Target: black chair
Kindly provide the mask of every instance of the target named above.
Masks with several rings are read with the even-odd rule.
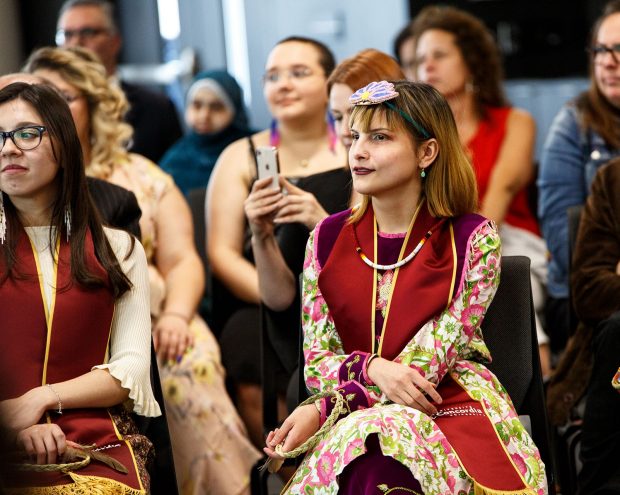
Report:
[[[550,447],[550,438],[538,349],[530,280],[530,259],[524,256],[504,256],[501,262],[501,281],[494,299],[488,309],[482,324],[482,330],[485,342],[491,352],[494,361],[488,366],[496,375],[509,394],[519,415],[529,417],[531,435],[539,450],[546,469],[550,495],[555,493],[553,460]]]
[[[154,396],[160,406],[162,415],[155,418],[150,418],[134,415],[134,420],[141,434],[145,435],[153,444],[155,452],[154,462],[149,471],[151,479],[151,495],[178,495],[178,491],[171,443],[161,383],[157,363],[156,353],[151,343],[151,384]]]
[[[206,229],[205,210],[206,188],[191,189],[188,194],[187,199],[191,211],[194,228],[194,236],[195,246],[203,264],[205,275],[205,290],[198,311],[204,320],[211,326],[211,309],[212,281],[210,273],[207,253],[206,248]]]

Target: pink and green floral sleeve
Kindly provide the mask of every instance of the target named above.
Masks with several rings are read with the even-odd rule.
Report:
[[[465,260],[466,266],[460,289],[448,307],[436,318],[428,322],[420,329],[395,360],[413,367],[430,381],[437,383],[451,370],[457,359],[468,359],[475,355],[489,360],[489,353],[483,341],[480,327],[486,311],[493,298],[499,284],[500,274],[500,238],[493,222],[487,222],[481,226],[472,234]]]

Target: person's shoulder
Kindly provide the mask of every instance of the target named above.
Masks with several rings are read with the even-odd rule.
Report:
[[[102,179],[91,177],[87,177],[87,186],[90,193],[93,197],[99,195],[107,196],[111,195],[122,197],[131,197],[135,195],[132,192],[125,188]]]
[[[220,174],[223,169],[236,175],[240,174],[244,175],[249,174],[250,166],[252,162],[250,138],[255,146],[263,146],[269,131],[261,131],[261,132],[235,140],[224,149],[220,155],[216,163],[216,172]]]
[[[108,226],[103,226],[103,230],[109,243],[119,262],[129,259],[135,259],[136,256],[141,257],[145,257],[144,249],[141,243],[127,231]]]
[[[350,208],[330,215],[319,222],[316,227],[316,235],[320,235],[323,237],[328,236],[330,237],[339,233],[345,225],[347,221],[350,217],[353,210]]]

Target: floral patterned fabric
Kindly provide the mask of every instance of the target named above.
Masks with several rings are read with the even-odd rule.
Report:
[[[196,314],[189,325],[195,340],[192,350],[184,355],[181,361],[171,366],[159,364],[179,490],[182,495],[234,495],[244,492],[248,487],[251,467],[262,456],[250,443],[244,426],[225,388],[225,374],[217,341],[203,320]],[[142,240],[149,265],[151,296],[151,312],[154,322],[162,309],[165,298],[165,282],[154,263],[157,252],[157,217],[160,201],[174,185],[172,178],[149,160],[139,155],[131,154],[128,162],[118,165],[107,180],[132,191],[136,196],[143,215],[140,220]]]
[[[395,360],[413,367],[428,380],[438,384],[447,374],[463,387],[472,399],[479,401],[492,423],[505,450],[528,489],[519,493],[547,494],[546,474],[538,450],[519,421],[509,396],[497,379],[481,362],[491,359],[482,337],[480,324],[499,282],[500,241],[493,223],[487,222],[476,229],[470,239],[460,287],[448,308],[419,329]],[[431,417],[415,409],[389,402],[376,386],[366,383],[364,395],[370,406],[353,412],[341,419],[304,460],[286,489],[286,493],[333,494],[338,493],[338,476],[352,461],[366,452],[365,442],[369,435],[377,434],[382,452],[407,467],[418,481],[426,495],[474,495],[474,484],[446,437]],[[302,314],[304,333],[305,374],[307,387],[314,393],[343,386],[341,368],[348,359],[327,305],[317,284],[321,268],[316,256],[321,223],[309,238],[304,267],[303,300]]]

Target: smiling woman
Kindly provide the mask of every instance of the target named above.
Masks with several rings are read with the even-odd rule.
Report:
[[[145,464],[150,444],[136,429],[122,405],[126,400],[137,414],[156,417],[161,412],[151,392],[149,356],[148,274],[144,252],[127,233],[103,227],[88,195],[79,140],[68,107],[58,92],[46,85],[14,83],[0,91],[0,301],[4,357],[0,362],[0,372],[4,378],[0,392],[0,421],[27,463],[63,464],[69,447],[87,456],[84,445],[96,444],[112,462],[104,465],[94,461],[79,470],[29,472],[33,466],[23,466],[27,474],[17,474],[7,484],[17,493],[32,493],[54,485],[54,493],[107,491],[142,494],[150,490]]]

